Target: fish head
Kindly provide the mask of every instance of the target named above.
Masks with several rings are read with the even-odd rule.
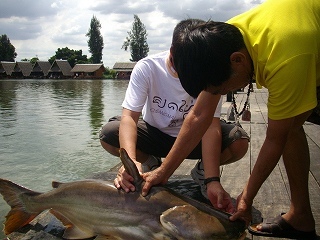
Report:
[[[213,216],[199,210],[195,207],[191,205],[184,205],[180,206],[177,206],[170,208],[162,213],[160,217],[160,221],[163,227],[171,234],[178,239],[219,239],[225,235],[226,231],[224,227],[217,218]]]

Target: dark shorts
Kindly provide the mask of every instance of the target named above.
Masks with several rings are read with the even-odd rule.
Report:
[[[166,157],[174,143],[176,138],[164,133],[158,129],[150,125],[143,120],[139,120],[137,127],[137,149],[145,153],[159,157]],[[250,139],[248,135],[241,127],[236,125],[233,123],[228,123],[223,120],[220,120],[222,132],[222,147],[221,152],[224,150],[236,140],[242,138],[246,139]],[[99,139],[115,147],[119,148],[119,134],[120,116],[115,116],[117,117],[110,118],[108,123],[101,128],[99,135]],[[192,159],[200,159],[202,156],[201,145],[201,141],[187,158]]]

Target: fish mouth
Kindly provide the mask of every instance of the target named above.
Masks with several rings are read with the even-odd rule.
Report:
[[[166,219],[166,212],[169,210],[173,210],[177,207],[172,207],[174,208],[169,209],[160,215],[160,222],[164,229],[174,236],[177,237],[179,237],[179,232],[176,226],[170,222],[170,221]]]
[[[178,239],[215,239],[227,236],[226,228],[221,224],[220,220],[213,216],[199,210],[195,207],[190,205],[183,205],[170,208],[163,212],[160,217],[160,221],[164,229],[172,235]],[[192,229],[192,231],[189,230]]]

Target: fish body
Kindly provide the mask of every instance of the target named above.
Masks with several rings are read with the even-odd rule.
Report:
[[[135,178],[134,183],[137,189],[136,191],[127,193],[114,187],[111,182],[99,180],[85,180],[66,183],[52,182],[53,189],[44,193],[35,192],[5,179],[0,179],[0,191],[5,201],[12,207],[6,218],[4,230],[5,234],[9,234],[27,224],[34,218],[43,211],[49,209],[66,227],[63,237],[67,239],[82,239],[97,236],[111,236],[116,239],[218,239],[238,239],[245,229],[243,221],[230,222],[226,213],[220,212],[207,205],[175,193],[171,190],[164,187],[153,187],[145,198],[141,194],[143,181],[136,167],[125,151],[121,149],[121,159],[128,173]]]

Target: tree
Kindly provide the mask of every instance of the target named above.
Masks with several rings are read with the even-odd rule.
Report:
[[[126,39],[123,44],[122,49],[126,50],[125,51],[130,47],[131,57],[130,61],[136,62],[145,57],[148,56],[149,48],[147,42],[147,34],[145,26],[141,21],[137,15],[134,15],[134,21],[132,25],[132,31],[128,32],[129,37],[126,37]]]
[[[101,26],[101,25],[98,19],[93,15],[92,19],[91,20],[90,27],[86,36],[89,37],[88,44],[89,48],[89,52],[92,54],[91,59],[92,63],[101,63],[102,57],[102,51],[104,47],[103,38],[100,32]]]
[[[34,65],[38,60],[39,62],[39,58],[37,56],[32,58],[31,57],[30,62]]]
[[[30,60],[26,58],[22,59],[21,60],[21,61],[28,62],[32,63],[33,66],[38,60],[39,62],[39,58],[37,56],[30,59]]]
[[[15,53],[15,48],[11,43],[9,39],[6,34],[0,36],[0,61],[7,61],[14,62],[17,55],[16,51]]]
[[[63,48],[58,48],[55,55],[50,58],[49,61],[52,64],[55,60],[56,59],[60,59],[67,60],[72,68],[73,66],[77,63],[88,63],[87,55],[82,55],[82,50],[76,50],[70,49],[67,47]]]

